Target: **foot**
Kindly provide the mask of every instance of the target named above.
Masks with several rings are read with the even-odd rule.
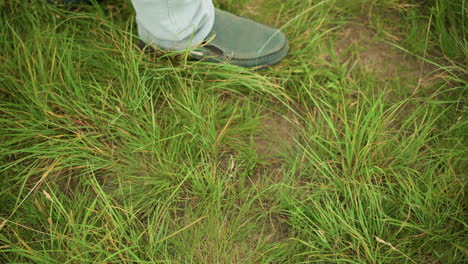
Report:
[[[277,29],[261,24],[249,19],[237,16],[221,10],[215,9],[215,20],[214,25],[205,42],[191,51],[191,56],[196,59],[213,62],[226,62],[236,65],[246,67],[266,67],[277,63],[286,57],[289,48],[288,41],[283,33]]]

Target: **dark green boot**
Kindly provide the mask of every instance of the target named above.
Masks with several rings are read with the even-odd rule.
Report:
[[[275,64],[282,60],[287,54],[289,48],[287,39],[283,33],[277,29],[267,26],[246,18],[237,16],[221,10],[216,9],[215,14],[215,19],[213,28],[207,37],[205,42],[191,51],[191,56],[196,59],[213,62],[224,62],[245,67],[263,67]]]

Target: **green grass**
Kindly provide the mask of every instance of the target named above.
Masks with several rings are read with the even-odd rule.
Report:
[[[467,257],[465,194],[467,168],[466,121],[466,2],[462,0],[440,1],[390,1],[218,0],[216,4],[229,11],[280,27],[286,32],[291,44],[290,56],[277,66],[263,71],[253,71],[232,66],[190,61],[184,52],[149,54],[138,48],[133,12],[130,1],[111,1],[70,10],[41,1],[0,1],[0,263],[411,263],[463,263]]]

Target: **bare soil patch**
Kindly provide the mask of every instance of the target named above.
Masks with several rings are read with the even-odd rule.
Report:
[[[376,38],[374,32],[360,20],[348,23],[344,26],[342,31],[337,34],[337,38],[334,49],[336,55],[344,61],[350,60],[353,64],[356,63],[361,67],[368,71],[375,73],[381,80],[387,80],[400,79],[406,84],[416,87],[428,87],[433,83],[436,77],[434,73],[434,67],[424,61],[414,58],[393,46],[389,43]]]
[[[295,138],[298,134],[297,129],[298,122],[294,116],[289,113],[285,115],[271,112],[267,112],[261,122],[261,124],[257,131],[256,135],[254,137],[255,149],[257,154],[261,160],[270,163],[276,163],[281,161],[280,158],[281,153],[285,153],[293,148],[295,144]]]

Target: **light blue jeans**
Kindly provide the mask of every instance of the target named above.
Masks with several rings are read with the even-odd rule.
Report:
[[[138,27],[138,32],[141,39],[148,44],[151,44],[163,49],[178,50],[186,49],[194,46],[202,42],[207,36],[213,27],[214,19],[214,6],[211,0],[131,0],[136,11],[136,19]]]

